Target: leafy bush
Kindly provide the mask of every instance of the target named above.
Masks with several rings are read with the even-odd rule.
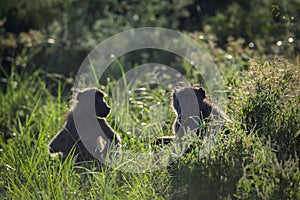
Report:
[[[288,54],[286,51],[290,53],[296,53],[292,51],[299,52],[299,43],[298,45],[300,31],[299,29],[297,17],[299,12],[299,2],[295,0],[282,1],[263,0],[265,1],[232,1],[228,3],[225,9],[217,9],[214,16],[209,15],[203,16],[204,24],[209,24],[219,40],[219,44],[222,46],[226,45],[228,37],[243,38],[246,40],[246,44],[259,50],[263,50],[262,53],[273,53]],[[292,38],[293,40],[288,41],[288,38]],[[281,41],[280,44],[276,42]]]
[[[280,162],[272,149],[272,146],[269,141],[266,145],[257,146],[253,148],[254,150],[251,160],[253,162],[243,165],[243,177],[239,181],[237,189],[237,193],[236,197],[240,199],[300,199],[300,188],[299,184],[300,179],[299,166],[299,158],[295,159],[290,158],[284,162]],[[259,144],[258,142],[255,144]]]
[[[3,3],[0,8],[1,12],[1,31],[4,37],[0,37],[1,42],[8,43],[7,40],[11,43],[10,48],[0,49],[4,60],[9,63],[4,66],[8,68],[23,48],[27,49],[27,53],[31,59],[29,59],[29,66],[36,68],[42,67],[46,71],[51,72],[62,73],[67,75],[72,74],[76,71],[89,51],[90,51],[103,40],[113,35],[126,30],[139,27],[152,26],[165,27],[175,29],[178,27],[178,18],[185,14],[185,7],[192,1],[167,1],[158,3],[156,0],[121,2],[117,0],[109,1],[100,1],[92,0],[87,2],[77,1],[64,1],[60,0],[40,2],[41,1],[11,1]],[[43,36],[42,41],[37,45],[26,46],[20,45],[18,38],[20,33],[27,33],[31,31],[39,32]],[[11,57],[8,62],[5,57]],[[22,26],[17,25],[22,24]]]
[[[299,156],[298,148],[300,139],[297,133],[300,129],[300,125],[299,121],[300,117],[300,89],[298,84],[300,80],[299,65],[293,65],[284,60],[279,59],[272,62],[265,62],[263,65],[252,61],[246,76],[242,82],[240,88],[235,97],[232,104],[237,106],[235,110],[238,117],[244,124],[246,130],[251,131],[255,130],[261,136],[266,139],[270,138],[272,147],[276,150],[280,159],[287,159],[297,151]],[[242,101],[237,100],[242,98]],[[240,104],[234,104],[238,102]]]

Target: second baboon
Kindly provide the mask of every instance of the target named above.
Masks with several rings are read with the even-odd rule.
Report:
[[[171,142],[175,137],[179,138],[179,139],[183,137],[186,132],[194,132],[199,137],[199,127],[200,123],[204,121],[208,121],[210,117],[213,117],[222,120],[228,121],[228,120],[223,112],[207,100],[206,91],[201,87],[196,86],[192,87],[184,87],[178,88],[173,91],[171,95],[171,101],[172,101],[171,105],[176,115],[176,118],[173,124],[173,136],[166,136],[158,137],[156,141],[157,144],[167,144]]]
[[[206,94],[204,89],[200,87],[199,88],[195,87],[182,87],[184,88],[175,89],[172,94],[172,106],[176,114],[176,119],[173,125],[173,134],[175,134],[179,137],[183,136],[185,131],[193,131],[198,129],[200,121],[209,117],[212,110],[212,106],[208,102],[204,101]]]
[[[49,145],[50,153],[62,153],[63,158],[66,158],[74,149],[74,153],[77,157],[76,162],[92,160],[96,157],[96,151],[98,148],[98,154],[105,154],[111,143],[118,146],[121,142],[120,136],[114,132],[105,119],[110,113],[110,108],[104,100],[104,93],[96,88],[88,88],[77,93],[76,99],[77,103],[75,104],[74,108],[69,111],[66,117],[66,121],[63,127],[53,138]]]

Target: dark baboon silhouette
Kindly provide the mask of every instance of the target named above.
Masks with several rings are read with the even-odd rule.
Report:
[[[92,160],[96,157],[96,149],[98,148],[99,153],[106,153],[107,149],[112,142],[116,145],[120,145],[121,140],[118,134],[114,133],[113,129],[108,124],[105,119],[110,113],[110,108],[104,100],[104,93],[96,88],[87,88],[77,93],[76,98],[76,103],[73,109],[71,108],[66,117],[66,121],[63,127],[53,138],[49,145],[50,149],[50,153],[56,153],[61,152],[63,159],[68,156],[70,152],[74,152],[77,157],[76,162]],[[95,127],[95,123],[101,127],[97,129],[91,127]],[[100,132],[95,133],[95,130],[100,130]],[[85,137],[81,137],[83,133]],[[80,130],[81,136],[78,133]]]
[[[184,88],[175,89],[172,94],[172,106],[176,114],[176,119],[173,125],[173,134],[179,135],[177,137],[182,137],[185,131],[198,130],[200,121],[209,117],[212,111],[212,105],[204,100],[206,98],[206,94],[204,89],[200,87],[182,87]]]
[[[210,117],[214,117],[223,120],[228,121],[224,113],[217,108],[218,107],[213,105],[207,100],[206,91],[201,87],[196,86],[192,87],[183,87],[175,89],[172,93],[171,97],[172,103],[172,107],[176,115],[176,118],[173,124],[173,136],[163,136],[156,139],[155,143],[160,145],[163,144],[168,144],[175,138],[175,134],[179,138],[183,137],[185,132],[190,131],[194,131],[199,137],[199,124],[204,121],[208,121]]]

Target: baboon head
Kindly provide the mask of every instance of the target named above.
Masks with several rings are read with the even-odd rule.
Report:
[[[71,109],[67,115],[65,124],[62,130],[59,131],[49,144],[50,148],[50,153],[55,153],[62,152],[65,158],[74,147],[75,154],[78,154],[77,161],[90,159],[92,157],[81,141],[74,122],[73,113],[76,111],[80,119],[88,120],[99,117],[102,118],[107,117],[110,111],[110,107],[107,104],[104,99],[104,93],[96,88],[88,88],[77,93],[76,98],[77,102],[73,110]]]
[[[209,117],[210,114],[212,109],[211,105],[204,101],[205,97],[206,99],[206,94],[204,89],[200,87],[183,87],[185,88],[175,89],[172,95],[172,99],[173,107],[178,117],[181,118],[185,119],[192,116],[198,116],[202,118],[203,119]]]
[[[103,118],[107,117],[110,111],[110,107],[109,107],[104,99],[104,93],[96,88],[89,88],[79,92],[78,93],[76,97],[77,102],[76,109],[80,110],[80,112],[85,113],[89,112],[90,115],[92,115]],[[91,105],[93,105],[94,102],[94,108]],[[94,109],[95,109],[95,111],[93,110]]]

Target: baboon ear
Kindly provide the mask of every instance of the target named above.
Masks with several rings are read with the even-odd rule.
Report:
[[[200,87],[197,92],[198,92],[198,93],[204,100],[206,98],[206,94],[205,90],[201,87]]]
[[[96,92],[96,97],[100,97],[104,98],[104,96],[105,96],[103,92],[97,89]]]

